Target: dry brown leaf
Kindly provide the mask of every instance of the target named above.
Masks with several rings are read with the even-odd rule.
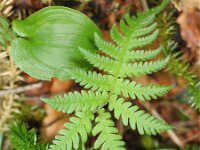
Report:
[[[64,114],[65,113],[59,112],[53,109],[48,105],[46,103],[45,108],[47,115],[44,119],[42,125],[43,123],[43,127],[41,129],[42,137],[45,137],[45,139],[51,139],[56,135],[59,130],[63,128],[63,124],[69,121],[70,115],[69,116]],[[62,81],[56,78],[53,78],[52,80],[52,84],[50,90],[51,95],[60,94],[68,91],[75,86],[75,85],[74,81],[68,80]]]
[[[189,47],[195,48],[196,47],[200,47],[200,11],[196,9],[190,9],[192,10],[185,11],[181,14],[177,20],[178,24],[180,24],[181,32],[181,34],[183,38],[187,43]]]
[[[187,12],[187,10],[192,8],[196,8],[200,9],[200,1],[198,0],[172,0],[172,1],[175,6],[179,11],[184,10],[186,10]]]
[[[63,81],[56,78],[53,78],[52,81],[52,85],[50,89],[50,92],[52,95],[61,93],[71,90],[69,89],[75,86],[75,82],[71,80],[65,80]]]
[[[58,131],[64,127],[63,124],[69,121],[69,117],[64,117],[64,114],[62,112],[58,112],[50,107],[49,105],[46,105],[45,108],[47,115],[43,120],[42,125],[43,123],[43,127],[39,130],[41,131],[41,136],[45,139],[49,139],[49,140],[53,138],[54,138]]]

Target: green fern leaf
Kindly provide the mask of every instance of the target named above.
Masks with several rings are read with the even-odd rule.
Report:
[[[79,146],[80,140],[84,143],[86,142],[88,137],[87,134],[92,130],[92,126],[91,121],[92,121],[94,117],[92,113],[93,112],[86,111],[84,112],[78,112],[76,115],[76,117],[72,117],[70,120],[70,122],[65,124],[65,129],[60,130],[59,133],[61,135],[56,136],[55,140],[54,140],[50,146],[50,150],[72,150],[73,148],[77,149]]]
[[[127,26],[125,21],[123,20],[121,20],[120,23],[120,28],[123,33],[127,36],[132,36],[130,37],[134,38],[148,34],[155,30],[157,26],[157,23],[154,23],[148,26],[143,26],[145,25],[141,26],[135,26],[137,27],[133,26],[131,29],[129,26]],[[141,25],[141,22],[140,23]]]
[[[156,15],[157,14],[161,12],[168,4],[170,1],[171,0],[163,0],[161,4],[155,8],[152,9],[148,11],[142,12],[141,12],[137,14],[138,18],[144,18],[152,14]]]
[[[150,62],[142,62],[130,64],[124,63],[122,64],[122,68],[119,74],[119,76],[127,77],[143,75],[153,73],[151,72],[155,72],[161,69],[166,65],[169,60],[169,57],[165,58],[167,59]],[[102,70],[106,71],[111,74],[115,74],[118,72],[118,68],[119,62],[104,56],[99,55],[88,51],[83,49],[80,49],[86,60],[96,67]],[[125,57],[124,59],[126,59]]]
[[[156,29],[157,25],[157,23],[153,23],[153,24],[147,27],[143,27],[142,29],[142,27],[138,28],[133,31],[135,33],[132,34],[132,38],[136,38],[150,33]]]
[[[91,89],[92,91],[96,91],[96,90],[100,91],[104,91],[108,92],[112,91],[113,93],[118,95],[121,94],[126,97],[130,97],[129,96],[134,99],[136,98],[136,96],[141,100],[149,100],[152,98],[156,99],[159,96],[161,96],[168,91],[171,87],[172,86],[164,86],[153,84],[145,86],[143,86],[140,84],[136,84],[136,82],[128,80],[125,80],[121,78],[115,80],[115,79],[113,76],[109,75],[103,75],[99,73],[89,71],[87,72],[84,70],[79,70],[81,69],[77,70],[72,70],[70,73],[72,78],[81,85],[88,89],[92,88]],[[113,85],[115,85],[115,89],[113,89]]]
[[[75,91],[74,93],[71,92],[62,96],[58,96],[54,98],[46,99],[41,99],[48,104],[53,108],[59,111],[62,111],[69,114],[75,111],[84,111],[88,110],[93,111],[100,107],[101,107],[107,102],[108,94],[107,92],[99,92],[85,91],[81,91],[81,93]]]
[[[126,144],[122,141],[122,137],[118,134],[117,135],[118,131],[114,126],[114,122],[110,120],[109,120],[111,116],[110,113],[105,112],[104,109],[102,109],[98,111],[98,116],[95,120],[98,124],[93,128],[92,133],[95,137],[98,133],[99,135],[96,141],[95,140],[94,148],[96,149],[101,147],[102,150],[125,150],[125,148],[123,146]]]
[[[98,34],[95,34],[95,43],[99,49],[101,51],[105,53],[110,56],[114,57],[113,58],[118,60],[121,56],[121,52],[120,50],[121,48],[116,46],[110,42],[107,42],[101,38]]]
[[[138,48],[143,47],[153,42],[157,37],[159,33],[159,30],[155,30],[154,32],[149,35],[147,35],[147,36],[134,39],[130,40],[130,45],[129,43],[128,49]]]
[[[138,24],[140,24],[140,25],[139,27],[142,28],[147,26],[153,23],[155,19],[155,14],[150,14],[147,16],[142,18],[133,16],[134,17],[130,17],[130,15],[128,14],[125,15],[125,20],[128,25],[132,27],[138,27]]]
[[[75,69],[77,70],[72,70],[70,71],[71,79],[73,79],[82,86],[83,86],[87,89],[90,89],[90,87],[92,91],[97,91],[95,90],[102,91],[110,91],[112,88],[113,83],[114,85],[114,77],[110,75],[102,75],[102,74],[90,71],[87,72],[87,71],[79,69]]]
[[[131,97],[132,99],[136,99],[136,97],[140,100],[150,100],[151,98],[155,99],[159,96],[161,96],[167,92],[171,87],[172,86],[164,86],[162,85],[152,84],[144,86],[141,84],[136,84],[136,82],[128,80],[118,79],[117,79],[116,83],[116,87],[113,93],[117,94],[121,94],[120,93],[125,97]]]
[[[126,57],[127,62],[130,61],[143,60],[147,60],[152,58],[159,54],[163,49],[163,46],[158,47],[157,49],[153,50],[137,50],[126,53],[128,54],[124,57]]]
[[[119,45],[121,45],[122,42],[127,40],[126,37],[121,34],[118,30],[116,24],[114,24],[111,29],[111,37],[113,41]]]
[[[170,58],[171,57],[168,57],[163,60],[160,60],[148,62],[142,62],[130,64],[129,62],[129,64],[125,63],[122,64],[122,69],[120,71],[119,76],[128,77],[135,76],[139,76],[147,74],[152,74],[150,73],[156,72],[162,69],[168,62]]]
[[[98,55],[100,54],[91,53],[88,51],[81,48],[80,50],[81,52],[89,63],[102,70],[106,71],[111,74],[115,74],[117,70],[116,69],[118,65],[117,61],[114,60],[104,56]]]
[[[136,125],[140,134],[144,134],[145,133],[150,135],[152,134],[154,135],[163,131],[167,130],[171,128],[172,127],[168,125],[163,121],[161,121],[156,118],[152,116],[148,113],[146,113],[142,110],[137,110],[139,109],[138,106],[132,106],[131,102],[123,102],[126,101],[122,98],[117,99],[116,96],[113,96],[111,101],[109,103],[109,109],[110,111],[114,110],[114,115],[118,120],[120,116],[121,116],[123,124],[124,124],[126,127],[129,123],[132,129],[136,129]]]

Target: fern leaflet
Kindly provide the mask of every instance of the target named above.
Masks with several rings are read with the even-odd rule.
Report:
[[[70,150],[74,148],[76,149],[79,147],[80,139],[79,137],[81,137],[81,140],[84,144],[87,140],[87,136],[90,131],[91,131],[92,127],[91,120],[92,120],[94,116],[93,115],[90,111],[87,111],[83,112],[77,112],[76,117],[72,117],[70,120],[70,122],[65,124],[65,129],[60,130],[59,133],[61,135],[56,136],[54,142],[53,140],[53,144],[50,145],[50,150]],[[67,142],[67,146],[66,144]]]
[[[101,144],[103,150],[113,150],[111,149],[118,150],[125,150],[125,148],[123,147],[125,144],[122,140],[122,139],[121,135],[117,134],[118,132],[118,131],[114,126],[114,122],[110,120],[111,115],[107,112],[104,111],[104,109],[100,109],[98,112],[98,116],[95,120],[96,123],[97,121],[97,125],[93,128],[92,133],[95,137],[98,133],[99,135],[96,141],[95,142],[94,147],[95,149],[100,148]]]
[[[104,93],[89,91],[81,91],[81,93],[75,91],[74,93],[70,92],[72,93],[65,94],[64,96],[58,96],[54,98],[50,99],[42,99],[43,101],[47,103],[53,108],[59,110],[57,111],[62,111],[69,114],[73,112],[91,110],[89,111],[94,111],[105,104],[107,100],[108,94],[109,93],[103,92]]]
[[[126,101],[122,98],[116,99],[116,97],[113,97],[109,104],[109,109],[110,111],[114,110],[114,115],[118,120],[120,116],[121,116],[123,123],[123,124],[127,126],[129,123],[132,129],[136,129],[136,125],[137,126],[139,133],[142,134],[146,133],[147,134],[155,134],[160,132],[165,131],[171,128],[171,126],[166,126],[166,123],[161,121],[156,118],[152,116],[148,113],[146,113],[142,110],[137,110],[139,109],[138,106],[132,106],[131,102],[123,102]]]

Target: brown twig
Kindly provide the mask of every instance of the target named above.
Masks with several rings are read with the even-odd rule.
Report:
[[[143,6],[143,10],[148,10],[149,8],[146,0],[141,0],[142,6]]]
[[[185,145],[183,141],[182,143],[182,141],[178,136],[173,130],[168,130],[167,132],[172,141],[178,146],[182,149],[184,146]],[[163,119],[159,114],[156,109],[155,109],[151,107],[149,102],[144,102],[146,103],[142,103],[142,104],[145,108],[146,109],[150,112],[156,117],[159,119],[163,120]]]
[[[1,90],[0,93],[0,97],[2,97],[8,95],[22,92],[37,88],[39,88],[43,85],[42,84],[40,81],[39,83],[35,83],[30,85],[26,85],[26,86],[16,88],[5,90]]]

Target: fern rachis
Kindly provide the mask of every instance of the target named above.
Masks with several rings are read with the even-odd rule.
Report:
[[[170,86],[158,85],[154,84],[146,85],[139,84],[134,81],[132,81],[127,77],[138,76],[148,74],[155,72],[163,68],[167,63],[169,59],[168,57],[164,59],[156,61],[144,61],[152,58],[158,54],[162,50],[162,46],[155,50],[145,51],[140,51],[137,49],[152,43],[157,37],[159,32],[156,28],[157,24],[154,23],[155,15],[161,11],[168,2],[168,0],[164,0],[162,4],[155,9],[141,13],[139,13],[137,17],[131,17],[126,14],[125,21],[120,21],[120,32],[115,24],[111,30],[111,37],[114,42],[105,42],[99,35],[95,34],[95,43],[99,50],[107,55],[103,56],[98,53],[93,53],[85,48],[80,48],[80,51],[86,60],[95,67],[107,72],[106,74],[98,73],[94,71],[88,71],[77,68],[73,70],[69,70],[70,77],[82,86],[90,91],[75,92],[67,94],[63,97],[59,97],[51,99],[42,99],[47,103],[57,110],[68,113],[72,113],[76,112],[77,116],[72,118],[70,123],[65,124],[66,129],[61,130],[56,138],[50,148],[55,150],[68,148],[69,150],[73,148],[77,149],[81,141],[85,144],[88,132],[92,132],[94,136],[99,135],[94,145],[96,149],[101,147],[102,150],[113,149],[112,145],[117,149],[124,149],[124,143],[114,126],[113,122],[109,120],[111,116],[110,112],[106,112],[101,108],[108,104],[109,111],[114,111],[114,117],[117,119],[122,118],[122,121],[125,126],[130,125],[132,129],[138,129],[140,134],[156,134],[172,128],[164,122],[139,109],[139,106],[133,106],[131,102],[125,102],[123,97],[142,100],[143,101],[161,96],[167,92],[170,88]],[[91,126],[92,122],[94,119],[93,113],[95,113],[98,112],[98,117],[94,120],[97,124],[92,130]],[[64,143],[66,146],[62,147]],[[87,119],[87,114],[89,114]]]

